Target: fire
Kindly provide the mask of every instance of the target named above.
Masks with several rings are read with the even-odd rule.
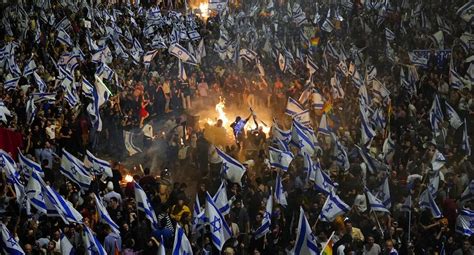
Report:
[[[204,2],[199,4],[200,16],[202,18],[205,20],[207,20],[209,17],[209,4],[206,2]]]
[[[219,115],[218,119],[221,119],[223,123],[223,126],[227,126],[227,125],[229,121],[227,117],[225,111],[224,113],[225,105],[225,99],[221,97],[220,97],[219,101],[220,101],[217,105],[216,103],[215,109]]]
[[[132,178],[134,177],[128,174],[124,177],[125,182],[128,183],[132,182],[134,179]]]

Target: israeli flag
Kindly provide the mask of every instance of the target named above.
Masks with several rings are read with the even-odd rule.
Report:
[[[350,164],[347,152],[346,153],[346,149],[337,138],[334,133],[332,133],[333,139],[335,142],[334,151],[334,155],[336,159],[336,164],[341,167],[346,171],[349,170],[350,166]]]
[[[471,180],[470,182],[465,189],[461,195],[461,196],[460,200],[462,204],[463,204],[474,199],[474,180]]]
[[[14,77],[10,75],[9,74],[3,84],[3,87],[8,91],[16,89],[19,81],[20,77]]]
[[[359,88],[363,86],[364,85],[364,81],[360,74],[356,69],[355,71],[351,79],[352,79],[352,81],[356,87],[357,88]]]
[[[175,255],[192,255],[193,253],[192,247],[189,241],[184,232],[184,229],[180,226],[179,222],[176,226],[174,238],[173,249],[172,254]]]
[[[319,71],[319,67],[315,64],[313,60],[308,57],[306,59],[306,66],[309,71],[310,75],[310,76],[316,72],[318,69]]]
[[[47,90],[47,86],[46,84],[38,74],[34,71],[33,70],[33,74],[35,82],[37,85],[38,86],[38,90],[42,93],[46,91]]]
[[[135,192],[135,198],[137,205],[138,210],[139,210],[145,213],[145,217],[150,221],[153,228],[153,229],[157,229],[158,227],[158,221],[155,213],[153,208],[150,203],[145,192],[140,186],[138,183],[134,182]]]
[[[373,157],[369,152],[367,148],[363,148],[356,145],[359,151],[359,153],[362,158],[367,166],[367,169],[373,174],[379,171],[388,171],[389,169],[387,165]]]
[[[150,50],[152,51],[147,51],[144,56],[143,59],[143,61],[146,67],[148,68],[151,62],[158,52],[158,50]]]
[[[376,134],[371,125],[370,122],[367,112],[361,109],[360,113],[361,115],[361,142],[364,146],[368,146],[371,142],[373,138],[374,138]]]
[[[45,200],[45,203],[48,209],[47,213],[48,216],[52,215],[61,217],[66,224],[73,223],[81,223],[83,218],[81,214],[73,207],[72,203],[63,198],[59,193],[49,186],[43,186],[43,196]]]
[[[273,208],[273,196],[271,190],[266,202],[266,208],[265,212],[264,217],[260,226],[255,230],[254,235],[255,240],[259,239],[265,235],[270,231],[271,221],[272,212]]]
[[[108,177],[113,177],[112,168],[111,164],[108,161],[100,159],[93,155],[90,151],[86,150],[86,156],[84,160],[84,166],[88,167],[94,175],[104,175]]]
[[[438,171],[439,170],[444,166],[446,162],[446,158],[444,156],[440,151],[436,149],[435,153],[433,155],[431,162],[432,168],[434,171]]]
[[[419,205],[421,209],[429,209],[432,214],[434,218],[439,218],[443,217],[443,215],[441,211],[435,201],[429,189],[425,189],[421,194],[419,198]]]
[[[178,44],[172,44],[169,48],[168,50],[170,54],[176,57],[185,63],[191,64],[193,65],[197,65],[197,59],[186,49],[182,46]]]
[[[60,170],[63,175],[76,184],[83,190],[88,190],[90,186],[92,179],[82,162],[64,149],[62,150],[63,154],[61,160],[61,165]]]
[[[25,175],[26,176],[30,176],[30,173],[34,171],[35,172],[42,177],[44,177],[44,172],[41,167],[41,165],[30,159],[25,156],[19,151],[18,157],[19,159],[19,166],[20,164],[22,170]]]
[[[1,244],[0,246],[4,253],[4,254],[15,255],[24,255],[25,253],[22,249],[20,245],[16,240],[14,236],[12,235],[4,223],[0,223],[1,232],[2,234]]]
[[[390,213],[390,212],[383,203],[382,201],[375,196],[366,188],[365,187],[365,192],[367,197],[367,201],[369,204],[372,211],[385,212]],[[389,197],[388,203],[390,203],[390,199]]]
[[[62,233],[61,232],[60,239],[60,248],[61,254],[66,255],[73,255],[75,254],[75,250],[73,246],[66,236]]]
[[[143,55],[144,51],[139,41],[135,38],[134,38],[133,42],[133,46],[130,51],[130,54],[134,61],[137,63],[141,62],[141,56]]]
[[[274,140],[278,140],[277,139],[285,143],[287,145],[291,138],[291,130],[283,130],[280,128],[278,126],[276,122],[273,122],[271,130],[272,130],[272,137]]]
[[[68,34],[68,33],[61,29],[59,29],[57,36],[57,41],[58,41],[63,44],[67,46],[72,47],[73,45],[71,37]]]
[[[453,128],[458,129],[463,123],[457,113],[451,105],[450,106],[446,100],[445,102],[446,110],[447,114],[450,124]]]
[[[201,206],[199,201],[199,197],[197,193],[196,192],[196,196],[193,208],[192,230],[193,234],[194,233],[198,231],[204,227],[205,219],[205,211],[201,209]]]
[[[209,193],[206,193],[206,204],[205,208],[206,216],[207,220],[210,225],[211,240],[217,249],[221,251],[223,247],[225,242],[232,236],[232,232],[227,223],[224,217],[214,203]]]
[[[278,168],[284,171],[287,171],[292,160],[293,160],[294,156],[291,152],[287,151],[280,150],[270,146],[269,149],[269,157],[270,165],[273,167]]]
[[[313,109],[318,110],[322,110],[324,106],[324,101],[322,95],[318,92],[313,90],[312,97],[312,105]]]
[[[345,203],[333,192],[331,192],[327,198],[324,204],[320,214],[319,219],[324,222],[332,222],[337,216],[342,215],[350,210],[350,207]]]
[[[331,128],[329,127],[326,115],[326,113],[323,113],[321,117],[319,126],[318,130],[318,134],[326,135],[330,135],[331,133]]]
[[[304,211],[302,207],[300,207],[300,211],[299,220],[297,231],[297,236],[293,250],[292,249],[291,254],[298,255],[317,255],[320,253],[317,245],[317,241],[315,237],[312,232],[311,227],[307,219],[306,219]]]
[[[382,152],[384,160],[388,163],[392,162],[393,157],[395,153],[395,143],[391,137],[391,136],[390,132],[387,137],[384,141],[382,148]]]
[[[32,59],[30,59],[27,65],[24,67],[23,76],[26,77],[32,74],[33,74],[33,73],[37,68],[37,67],[34,60]]]
[[[405,199],[400,210],[401,211],[406,212],[410,212],[413,206],[412,199],[411,195],[408,195]]]
[[[46,214],[48,213],[48,208],[45,202],[42,191],[42,187],[46,185],[44,183],[43,181],[36,171],[33,171],[30,176],[27,184],[25,187],[25,193],[28,200],[30,204],[34,206],[38,211],[43,213]]]
[[[291,143],[295,146],[300,149],[300,153],[302,156],[305,152],[311,156],[315,153],[315,149],[316,149],[314,136],[311,131],[300,123],[294,120],[293,121],[292,132]]]
[[[99,215],[100,220],[104,223],[110,226],[113,232],[119,235],[120,235],[120,233],[119,226],[113,221],[108,212],[105,206],[104,207],[103,202],[100,198],[99,199],[95,193],[94,196],[96,204],[97,211]]]
[[[124,140],[125,146],[128,152],[129,156],[135,155],[136,154],[140,152],[142,152],[142,148],[140,148],[135,140],[137,140],[133,137],[137,136],[137,134],[133,132],[124,130],[123,133]]]
[[[474,210],[469,210],[471,209],[463,208],[459,213],[456,220],[456,233],[458,233],[464,236],[470,237],[474,235]]]
[[[289,65],[287,57],[280,52],[278,56],[278,62],[280,70],[284,73],[286,73],[289,69]]]
[[[439,99],[437,95],[435,95],[435,97],[433,101],[432,106],[430,110],[429,115],[431,125],[434,132],[438,132],[440,128],[441,123],[443,122],[444,116]]]
[[[187,76],[184,66],[185,65],[183,65],[181,60],[178,60],[178,78],[182,81],[186,81],[188,79]]]
[[[312,173],[314,173],[314,177],[309,176],[311,177],[308,179],[316,181],[315,182],[315,188],[323,193],[328,194],[329,194],[334,191],[335,191],[335,186],[329,175],[325,172],[322,169],[319,161],[314,164],[313,165],[313,169]]]
[[[286,197],[286,193],[283,189],[281,177],[279,171],[276,178],[275,197],[275,201],[282,206],[286,207],[288,205]]]
[[[382,185],[379,186],[377,190],[378,190],[376,194],[375,192],[375,197],[379,199],[385,207],[386,208],[390,210],[390,209],[392,206],[392,200],[390,197],[390,188],[388,184],[388,177],[386,177],[382,184]]]
[[[85,225],[83,225],[84,234],[83,236],[84,246],[87,252],[86,254],[91,255],[107,255],[107,254],[104,248],[98,239],[93,233],[91,229]]]
[[[451,88],[459,90],[463,88],[464,88],[464,84],[460,75],[452,68],[450,70],[449,78],[449,82],[451,86]]]
[[[7,123],[7,119],[6,116],[11,116],[11,113],[9,109],[7,108],[2,100],[0,100],[0,121],[4,121],[2,122]]]
[[[114,73],[114,70],[108,66],[105,62],[100,62],[100,63],[96,71],[95,76],[99,77],[101,80],[104,79],[108,80],[109,82],[112,78]]]
[[[388,28],[386,26],[385,31],[385,36],[387,41],[391,41],[395,40],[395,33]]]
[[[226,215],[231,212],[230,211],[230,204],[231,206],[233,200],[228,200],[227,198],[227,194],[225,181],[222,181],[220,186],[213,198],[213,200],[216,206],[219,210],[221,214],[225,216]]]
[[[435,174],[429,178],[429,183],[428,188],[432,195],[435,196],[436,196],[437,193],[439,188],[440,177],[440,173],[439,171],[435,171],[431,173]]]
[[[412,52],[408,52],[408,55],[411,63],[416,66],[427,66],[428,62],[428,59],[424,57],[420,57],[416,55],[416,54]]]
[[[300,113],[304,111],[304,108],[300,105],[298,101],[290,97],[289,96],[287,103],[286,109],[285,110],[285,114],[290,115],[288,116],[293,116]]]
[[[223,152],[220,149],[216,148],[216,151],[218,155],[222,160],[222,164],[221,173],[225,179],[226,179],[233,183],[237,183],[241,186],[242,186],[241,179],[244,174],[246,170],[244,166],[239,162]]]
[[[471,148],[468,134],[467,127],[467,123],[465,118],[464,123],[464,128],[463,132],[462,143],[461,147],[464,152],[465,152],[467,156],[470,156],[471,154]]]
[[[326,31],[324,32],[330,33],[334,30],[335,26],[334,25],[330,19],[331,18],[326,18],[322,26],[321,25],[321,30]]]
[[[467,3],[462,6],[457,10],[456,14],[462,18],[465,22],[470,23],[471,23],[474,17],[474,2],[472,1],[468,1]]]

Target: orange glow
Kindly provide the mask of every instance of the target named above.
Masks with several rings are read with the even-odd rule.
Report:
[[[134,176],[132,176],[128,174],[127,174],[124,179],[126,183],[129,183],[133,181],[134,180],[133,177]]]

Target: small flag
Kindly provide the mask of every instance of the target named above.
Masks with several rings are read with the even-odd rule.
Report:
[[[315,237],[312,232],[311,227],[307,219],[306,219],[304,211],[302,207],[300,207],[300,211],[299,220],[297,231],[297,236],[294,247],[291,254],[300,255],[319,255],[319,250],[317,246],[317,241]]]
[[[275,197],[275,201],[279,204],[285,207],[288,205],[286,198],[286,194],[283,189],[281,177],[279,171],[276,178]]]
[[[6,115],[7,116],[11,117],[12,116],[10,111],[6,106],[2,100],[0,100],[0,121],[4,121],[2,122],[7,123],[7,119]]]
[[[326,222],[333,222],[336,217],[345,213],[349,211],[350,207],[346,204],[333,192],[331,192],[327,198],[326,202],[324,204],[320,214],[319,217],[320,220]]]
[[[258,239],[262,237],[267,233],[270,231],[271,221],[272,212],[273,206],[273,196],[271,191],[270,190],[270,194],[268,198],[267,197],[266,208],[265,213],[261,224],[259,228],[255,230],[254,235],[255,239]]]
[[[88,255],[107,255],[107,254],[100,242],[89,227],[83,225],[84,234],[83,236],[84,246],[86,250]]]
[[[111,164],[108,161],[100,159],[93,155],[90,151],[86,150],[86,156],[84,160],[84,165],[89,168],[90,168],[92,173],[95,175],[104,175],[108,177],[113,177],[112,168]]]
[[[64,30],[60,29],[58,32],[57,36],[57,40],[61,43],[67,46],[72,47],[73,45],[71,37]]]
[[[464,236],[470,237],[474,235],[474,210],[470,210],[466,208],[463,208],[459,213],[456,220],[456,232]]]
[[[385,31],[385,36],[387,41],[391,41],[395,40],[395,33],[388,28],[386,26]]]
[[[329,127],[326,115],[326,113],[323,113],[321,117],[319,126],[318,130],[318,134],[326,135],[330,135],[331,133],[331,128]]]
[[[425,209],[429,209],[432,214],[434,218],[439,218],[443,217],[443,215],[435,201],[429,189],[425,189],[421,194],[419,200],[419,202],[420,208]]]
[[[30,59],[27,65],[24,67],[23,76],[26,77],[32,74],[33,74],[33,73],[37,68],[37,67],[34,60],[32,59]]]
[[[174,44],[170,46],[168,50],[170,54],[176,57],[185,63],[196,65],[197,63],[197,59],[186,49],[182,46],[178,44]]]
[[[349,170],[350,166],[349,158],[345,148],[337,138],[334,133],[332,133],[333,139],[334,141],[335,139],[334,153],[335,159],[336,157],[336,164],[341,167],[346,171]]]
[[[140,186],[138,183],[134,182],[135,192],[135,202],[136,200],[138,210],[144,212],[146,218],[150,221],[153,228],[153,229],[157,229],[158,227],[158,221],[155,213],[153,208],[150,203],[145,192]]]
[[[278,168],[284,171],[288,170],[290,164],[294,157],[292,153],[288,151],[284,151],[274,148],[270,146],[269,149],[269,157],[270,165],[273,167]]]
[[[172,254],[175,255],[192,255],[193,253],[192,247],[189,241],[184,232],[184,229],[180,226],[179,222],[176,226],[174,238],[173,249]]]
[[[70,180],[79,186],[83,190],[88,190],[90,186],[92,179],[82,162],[64,149],[62,150],[63,154],[61,159],[61,163],[60,172]]]
[[[365,192],[367,197],[367,201],[370,206],[371,210],[374,211],[390,213],[390,212],[379,199],[372,194],[367,188],[365,188]]]
[[[44,177],[44,172],[41,167],[41,165],[30,159],[25,156],[19,151],[18,157],[19,159],[19,164],[21,167],[23,172],[26,176],[30,176],[30,173],[34,171],[39,175],[42,177]]]
[[[119,235],[120,235],[120,233],[119,226],[113,221],[104,205],[102,200],[98,198],[96,194],[94,194],[96,204],[97,212],[99,213],[99,217],[102,222],[110,226],[113,232]]]
[[[125,146],[128,152],[129,156],[135,155],[136,154],[143,151],[142,150],[140,147],[140,143],[141,144],[143,143],[143,139],[142,139],[141,143],[139,138],[144,138],[131,131],[125,131],[124,129],[123,133]]]
[[[449,120],[450,124],[453,128],[458,129],[463,123],[457,113],[451,105],[450,106],[446,100],[445,103],[447,116]]]

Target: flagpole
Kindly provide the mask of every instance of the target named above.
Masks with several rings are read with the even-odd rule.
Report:
[[[383,229],[382,228],[377,216],[376,212],[372,209],[370,210],[372,211],[374,215],[379,228],[381,232],[382,238],[384,237]]]
[[[323,255],[324,251],[324,250],[327,246],[331,240],[335,233],[335,231],[333,231],[331,235],[325,244],[322,248],[320,254],[321,255]]]
[[[408,243],[410,243],[411,227],[411,206],[408,212],[409,217],[408,221],[409,219],[408,226]]]

